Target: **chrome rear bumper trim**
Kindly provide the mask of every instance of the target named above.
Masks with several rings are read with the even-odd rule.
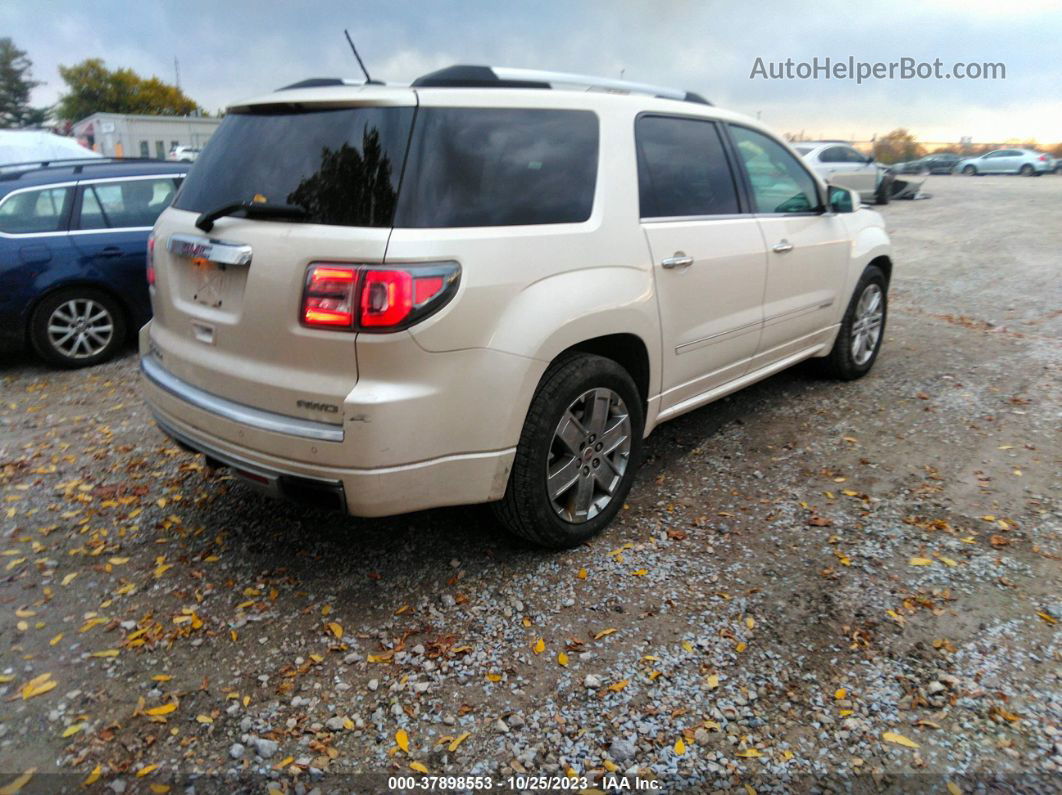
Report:
[[[153,356],[141,357],[141,370],[145,377],[155,385],[195,407],[229,420],[262,430],[321,441],[342,442],[344,438],[344,429],[340,426],[288,416],[251,407],[214,395],[188,383],[168,372]]]

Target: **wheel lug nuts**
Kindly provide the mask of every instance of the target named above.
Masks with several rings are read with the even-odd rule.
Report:
[[[593,463],[593,467],[597,468],[600,464],[600,460],[596,458],[595,458],[592,463]]]
[[[596,451],[601,451],[603,447],[603,443],[598,443],[594,446]]]

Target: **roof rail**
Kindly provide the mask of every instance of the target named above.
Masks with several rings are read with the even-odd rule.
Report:
[[[135,157],[122,157],[104,156],[91,158],[59,158],[30,161],[0,165],[0,180],[9,181],[30,173],[51,169],[72,168],[74,174],[81,173],[86,166],[99,166],[125,162],[153,162],[162,164],[177,165],[175,162],[153,158]]]
[[[467,65],[455,65],[422,76],[411,83],[412,87],[440,87],[525,88],[548,89],[560,86],[573,87],[617,93],[634,93],[710,105],[706,99],[696,93],[653,85],[577,74],[516,68]]]

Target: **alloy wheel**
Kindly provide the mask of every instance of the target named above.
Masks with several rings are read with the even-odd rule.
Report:
[[[554,432],[546,467],[546,488],[553,508],[560,517],[571,523],[582,523],[594,518],[610,503],[622,480],[629,464],[632,438],[629,412],[621,396],[610,389],[601,387],[586,391],[572,402],[562,416]]]
[[[63,302],[55,308],[48,320],[47,329],[48,339],[53,348],[64,356],[73,359],[86,359],[97,355],[107,348],[114,334],[114,321],[107,308],[93,299],[85,298],[76,298]]]
[[[853,359],[858,366],[866,364],[871,358],[876,350],[883,326],[884,311],[883,292],[878,284],[872,283],[867,285],[860,297],[855,310],[851,330],[851,350]]]

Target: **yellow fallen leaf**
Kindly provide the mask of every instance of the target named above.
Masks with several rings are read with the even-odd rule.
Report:
[[[682,738],[676,740],[674,746],[674,750],[675,754],[680,756],[684,755],[686,751],[686,747],[684,742]]]
[[[850,709],[843,709],[839,710],[839,717],[847,717],[854,714],[854,710]]]
[[[632,575],[641,577],[648,575],[648,570],[644,568],[633,570]]]
[[[16,795],[32,778],[36,771],[36,768],[30,768],[7,784],[0,788],[0,795]]]
[[[128,557],[111,557],[108,562],[113,565],[123,565],[131,559]]]
[[[687,652],[693,652],[694,650],[693,645],[688,641],[683,641],[680,646]]]
[[[107,649],[91,653],[91,657],[103,658],[117,657],[120,653],[118,649]]]
[[[962,795],[962,791],[960,787],[952,781],[948,781],[946,785],[949,795]]]
[[[156,674],[151,677],[153,681],[162,682],[167,682],[172,680],[172,676],[165,674]]]
[[[741,653],[745,651],[748,645],[744,642],[738,642],[735,647],[735,651],[738,653]]]
[[[469,737],[471,733],[466,731],[461,734],[450,742],[448,746],[448,751],[453,752],[457,750],[461,743]]]
[[[196,716],[196,721],[201,724],[212,724],[214,719],[209,716],[204,714],[200,714]]]
[[[78,723],[68,727],[62,732],[61,737],[65,739],[74,735],[81,731],[88,724],[84,723]]]
[[[286,767],[290,765],[294,761],[294,757],[289,755],[274,765],[273,769],[277,770],[281,770]]]
[[[567,667],[569,663],[568,655],[564,652],[560,652],[557,656],[557,660],[558,664],[564,667]]]
[[[24,701],[34,697],[48,692],[57,686],[57,682],[51,679],[51,673],[45,673],[31,680],[24,685],[22,689],[22,695]]]
[[[523,627],[528,628],[532,626],[532,622],[530,618],[525,616],[521,622]]]
[[[609,759],[605,758],[602,762],[602,766],[609,772],[615,773],[621,768]]]
[[[958,562],[953,559],[946,557],[942,555],[938,555],[939,560],[945,564],[950,567],[955,567],[959,565]]]
[[[327,604],[322,606],[321,611],[321,616],[327,617],[332,611],[332,606]]]
[[[156,795],[165,795],[170,792],[172,786],[159,783],[153,783],[149,785],[150,791]]]
[[[392,654],[368,654],[366,660],[370,663],[386,663],[388,664],[392,662]]]
[[[757,758],[762,756],[761,752],[754,748],[750,748],[745,750],[737,752],[735,755],[739,757],[746,758]]]
[[[909,560],[909,564],[913,566],[928,566],[933,565],[934,561],[932,559],[921,557],[913,557]]]
[[[403,729],[399,729],[395,735],[395,739],[396,743],[401,750],[408,753],[409,747],[409,740],[407,732]]]
[[[578,579],[584,580],[587,579],[587,570],[584,568],[580,568],[576,575]]]
[[[594,636],[594,640],[599,640],[603,638],[616,632],[618,630],[615,628],[607,628],[597,632]]]
[[[136,773],[136,778],[141,778],[151,774],[159,768],[159,764],[149,764],[139,769]]]
[[[717,674],[712,674],[707,677],[706,684],[709,689],[714,689],[718,688],[719,684],[719,678]]]
[[[63,633],[59,633],[49,641],[49,645],[54,646],[58,644],[61,640],[63,636]]]
[[[888,731],[883,733],[882,737],[885,741],[914,749],[920,748],[919,744],[898,733]]]
[[[335,638],[341,639],[343,635],[343,630],[341,625],[335,622],[330,622],[326,625],[328,630],[332,633]]]
[[[87,777],[82,781],[82,786],[87,787],[98,781],[102,773],[102,768],[100,764],[97,764]]]
[[[486,673],[486,679],[491,682],[497,682],[501,681],[502,677],[499,673]]]
[[[1054,617],[1047,613],[1042,611],[1038,611],[1037,614],[1042,620],[1049,624],[1053,625],[1057,623],[1057,621]]]
[[[752,616],[747,617],[745,622],[748,629],[753,630],[756,625],[756,621]]]
[[[409,768],[417,772],[427,775],[429,772],[428,768],[422,763],[418,761],[414,761],[409,763]]]
[[[629,679],[623,679],[609,686],[608,685],[608,690],[614,692],[619,692],[623,690],[629,683]]]
[[[834,696],[835,700],[842,700],[846,698],[847,692],[845,688],[840,688],[835,691]]]
[[[546,646],[543,638],[538,638],[534,643],[532,647],[532,651],[537,655],[545,651]]]
[[[145,710],[145,714],[151,716],[161,716],[169,714],[173,712],[177,709],[177,702],[169,702],[169,703],[154,707]]]

